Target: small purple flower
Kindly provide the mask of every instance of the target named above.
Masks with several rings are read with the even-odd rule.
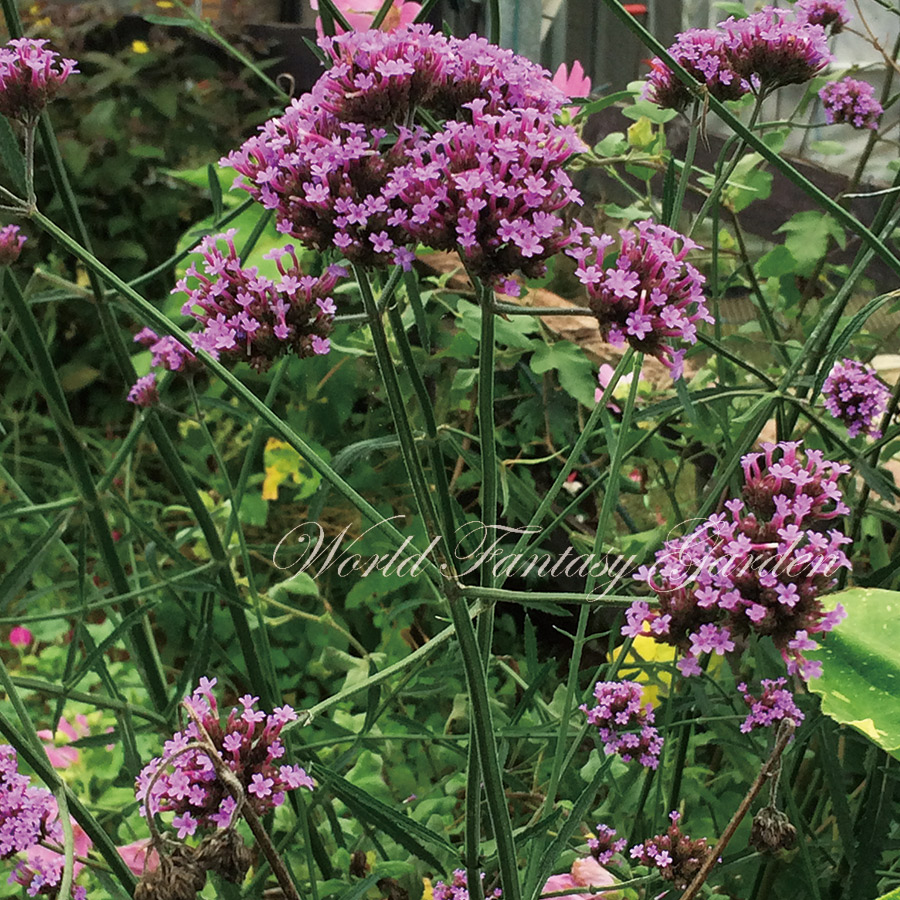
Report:
[[[291,706],[283,706],[268,716],[255,708],[258,698],[246,695],[240,699],[240,708],[233,708],[225,723],[221,722],[214,693],[215,679],[202,679],[200,685],[185,702],[196,714],[224,762],[229,766],[247,793],[247,801],[260,816],[283,804],[285,792],[302,787],[312,790],[315,784],[302,768],[296,765],[276,765],[275,761],[284,755],[284,747],[278,739],[284,725],[297,718]],[[236,803],[227,788],[216,776],[212,762],[203,751],[177,752],[199,737],[193,720],[183,732],[178,732],[165,745],[165,757],[152,760],[141,772],[136,782],[137,800],[145,802],[150,787],[149,806],[152,813],[174,812],[172,824],[182,839],[199,828],[226,827],[230,822]]]
[[[696,321],[714,322],[706,306],[702,288],[704,277],[685,259],[689,251],[699,248],[692,241],[667,226],[644,220],[636,224],[636,231],[620,230],[621,246],[614,266],[602,272],[603,257],[613,242],[610,236],[589,237],[589,246],[573,247],[565,251],[579,262],[576,275],[586,286],[590,306],[597,317],[604,338],[618,347],[627,342],[637,350],[654,356],[668,367],[674,380],[681,377],[684,351],[672,347],[672,339],[679,339],[691,344],[696,342]]]
[[[877,377],[876,370],[857,361],[846,358],[842,361],[836,362],[824,383],[822,391],[826,410],[848,427],[850,438],[862,434],[878,439],[882,435],[877,425],[886,408],[890,398],[890,392],[886,385]]]
[[[433,900],[469,900],[469,893],[467,885],[467,877],[465,869],[458,869],[453,871],[453,877],[449,883],[439,880],[434,883],[433,890]],[[500,900],[502,892],[499,888],[495,889],[486,895],[486,900]],[[480,876],[484,879],[484,873]]]
[[[629,681],[615,682],[597,682],[593,694],[598,703],[592,709],[583,704],[580,708],[586,715],[588,722],[597,727],[607,755],[617,753],[626,762],[636,759],[645,767],[657,769],[663,740],[654,726],[654,714],[651,705],[641,706],[642,689],[638,683]]]
[[[602,865],[606,866],[611,862],[615,854],[620,854],[626,849],[627,843],[626,838],[616,839],[616,830],[604,824],[600,824],[596,826],[597,838],[588,838],[588,846],[593,857]]]
[[[0,265],[7,266],[12,264],[17,261],[26,240],[25,234],[22,236],[20,227],[13,224],[0,228]]]
[[[127,397],[127,401],[141,407],[152,407],[159,403],[159,397],[156,380],[156,376],[153,372],[138,379],[131,388]]]
[[[0,114],[29,125],[35,123],[43,109],[54,97],[70,75],[78,71],[74,60],[61,58],[56,52],[46,48],[47,40],[13,39],[0,50]]]
[[[845,0],[797,0],[793,9],[798,21],[814,25],[818,25],[830,30],[831,35],[838,34],[849,21]]]
[[[804,719],[804,715],[795,704],[793,694],[784,687],[787,679],[779,678],[774,680],[763,679],[761,683],[763,690],[762,695],[757,699],[749,693],[745,683],[738,684],[737,688],[750,708],[750,713],[740,727],[741,732],[746,733],[757,727],[769,727],[788,717],[798,726]]]
[[[847,77],[827,84],[819,91],[828,124],[848,124],[857,129],[866,128],[876,130],[883,112],[881,104],[875,97],[874,87],[866,82]]]

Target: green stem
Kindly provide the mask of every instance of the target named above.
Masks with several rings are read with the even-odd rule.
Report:
[[[385,387],[406,470],[426,532],[431,526],[437,534],[441,534],[441,523],[434,506],[410,425],[395,366],[391,356],[381,312],[377,308],[367,274],[361,266],[354,266],[354,271],[369,321],[380,376]]]
[[[18,323],[23,340],[35,367],[72,475],[76,483],[84,510],[105,566],[117,592],[124,595],[131,589],[117,552],[88,463],[83,450],[52,360],[33,314],[12,274],[5,268],[0,274],[0,294],[8,300]],[[148,622],[145,618],[129,629],[130,641],[147,689],[156,708],[163,709],[168,702],[165,681]],[[132,600],[123,604],[123,612],[127,617],[138,608]]]
[[[688,185],[691,176],[701,122],[700,113],[700,102],[695,100],[692,107],[691,120],[685,157],[676,192],[670,220],[667,224],[673,229],[677,227]]]
[[[521,900],[521,887],[519,882],[517,854],[497,750],[482,653],[471,621],[470,614],[461,595],[448,582],[447,597],[452,620],[460,647],[473,717],[473,728],[483,779],[485,795],[497,850],[502,890],[506,900]]]
[[[373,524],[380,526],[382,534],[390,540],[394,547],[409,546],[408,542],[391,522],[386,522],[376,509],[325,463],[305,440],[285,423],[244,385],[242,381],[223,365],[203,351],[195,351],[187,334],[100,261],[82,245],[40,212],[33,212],[32,219],[82,261],[86,268],[115,288],[141,321],[161,333],[171,336],[189,350],[259,416],[261,420],[294,449],[345,499],[357,508]],[[434,576],[439,574],[433,564],[426,560],[422,568]]]
[[[59,820],[63,833],[63,847],[64,865],[57,896],[64,898],[69,898],[73,879],[75,855],[74,850],[74,833],[68,808],[65,788],[61,786],[56,788],[53,792],[57,802]]]

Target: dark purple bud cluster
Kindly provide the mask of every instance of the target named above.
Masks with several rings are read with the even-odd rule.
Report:
[[[875,369],[856,360],[846,359],[836,362],[823,385],[822,393],[827,411],[847,426],[851,437],[855,437],[861,433],[877,439],[881,437],[878,421],[886,409],[890,398],[890,391],[878,377]]]
[[[763,445],[763,450],[742,457],[745,484],[742,498],[725,503],[726,511],[712,516],[690,534],[666,543],[652,566],[642,566],[635,577],[646,582],[659,598],[658,608],[652,609],[645,601],[636,601],[628,611],[624,635],[650,634],[658,641],[675,646],[685,654],[677,665],[684,675],[699,674],[699,656],[712,652],[722,655],[745,643],[752,634],[771,637],[786,663],[789,672],[807,679],[820,674],[820,664],[805,658],[804,651],[818,646],[810,635],[828,632],[846,615],[840,605],[828,613],[819,596],[835,585],[837,569],[851,567],[842,547],[851,541],[837,528],[827,526],[848,511],[837,483],[838,475],[849,473],[849,467],[824,460],[822,451],[808,450],[804,457],[798,454],[799,442]]]
[[[597,838],[589,838],[587,843],[591,854],[601,865],[606,866],[613,860],[614,855],[623,853],[627,845],[626,838],[616,839],[616,830],[604,824],[600,824],[596,826]]]
[[[593,692],[597,703],[592,709],[585,705],[580,706],[590,724],[597,727],[607,755],[619,754],[624,761],[638,760],[641,765],[653,769],[657,768],[663,740],[654,724],[654,714],[651,704],[641,705],[642,689],[639,683],[628,681],[615,682],[597,682]]]
[[[75,60],[61,58],[56,52],[46,48],[48,41],[22,38],[9,41],[0,51],[0,114],[26,124],[34,124],[44,107],[53,99],[70,75],[78,71]]]
[[[603,337],[615,346],[628,344],[637,350],[654,356],[668,367],[674,380],[681,377],[685,350],[675,350],[671,343],[673,339],[696,343],[696,321],[714,322],[706,306],[702,288],[705,278],[686,259],[687,254],[699,245],[668,227],[646,220],[636,223],[636,231],[620,230],[621,246],[613,267],[603,269],[603,257],[614,242],[613,237],[590,235],[586,244],[570,248],[566,252],[578,261],[576,275],[587,288],[590,307],[598,318]]]
[[[740,727],[741,732],[746,733],[757,727],[770,727],[786,718],[791,719],[797,727],[805,718],[795,703],[793,693],[785,688],[786,678],[762,679],[762,694],[758,699],[750,694],[745,683],[738,684],[737,688],[750,708],[750,713]]]
[[[847,77],[838,81],[827,84],[819,91],[828,124],[848,124],[857,129],[867,128],[876,131],[883,112],[882,104],[876,99],[873,86],[866,82]]]
[[[720,101],[735,100],[750,92],[768,91],[781,86],[808,81],[832,59],[828,46],[824,25],[845,20],[824,4],[815,1],[804,4],[798,3],[791,12],[769,6],[743,19],[729,18],[713,29],[693,29],[679,34],[669,53]],[[655,58],[652,64],[643,96],[663,107],[683,110],[693,97],[690,89],[680,81],[662,60]]]
[[[463,40],[433,34],[428,26],[414,26],[388,33],[377,31],[349,33],[321,42],[334,63],[309,93],[294,101],[281,117],[268,121],[257,135],[220,162],[240,173],[236,182],[276,215],[278,230],[320,251],[336,247],[355,265],[411,265],[412,247],[421,242],[439,249],[459,249],[472,272],[498,285],[520,267],[529,275],[543,274],[545,260],[574,240],[570,229],[558,213],[565,206],[580,199],[562,165],[584,147],[573,128],[557,124],[553,117],[565,104],[567,97],[550,83],[548,72],[520,57],[473,37]]]
[[[258,698],[247,695],[239,699],[241,709],[233,708],[224,726],[220,722],[216,700],[212,692],[216,679],[201,678],[199,687],[185,702],[199,719],[221,758],[243,787],[247,801],[259,816],[283,804],[286,791],[302,787],[313,789],[314,783],[300,766],[278,763],[286,751],[278,737],[284,725],[297,718],[295,711],[287,704],[268,715],[254,708]],[[136,782],[137,799],[142,802],[148,801],[150,813],[175,812],[172,824],[181,839],[194,834],[198,827],[228,827],[236,808],[236,801],[218,775],[207,753],[199,749],[185,749],[202,737],[194,721],[164,744],[163,757],[154,759],[143,768]]]
[[[680,815],[673,811],[670,815],[672,823],[664,834],[657,835],[631,848],[630,856],[641,864],[657,869],[665,880],[673,882],[676,888],[684,889],[690,884],[711,851],[705,838],[695,840],[682,833],[678,825]]]

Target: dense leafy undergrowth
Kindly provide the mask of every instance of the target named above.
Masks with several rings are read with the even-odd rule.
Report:
[[[867,900],[900,892],[898,543],[896,302],[898,185],[867,185],[867,166],[897,142],[898,11],[880,0],[804,0],[756,10],[719,2],[725,22],[683,34],[667,52],[642,25],[641,4],[604,3],[654,55],[648,80],[603,96],[575,71],[554,76],[497,45],[498,4],[487,4],[487,37],[452,37],[420,25],[434,3],[320,3],[322,76],[310,95],[290,100],[259,47],[239,44],[179,4],[156,2],[139,17],[98,28],[101,5],[36,4],[23,13],[1,0],[11,41],[0,53],[2,261],[0,472],[0,856],[11,875],[7,895],[190,900],[195,896],[426,900],[723,896]],[[816,146],[848,177],[838,197],[824,193],[782,153],[794,132],[834,127]],[[875,44],[885,63],[848,75],[837,63],[847,31],[870,35],[875,14],[886,14],[892,36]],[[754,215],[789,185],[815,205],[759,235]],[[614,104],[631,125],[587,146],[584,123]],[[699,165],[710,131],[727,137],[711,168]],[[796,109],[773,122],[772,99],[790,90]],[[863,192],[875,213],[863,222],[847,210]],[[852,162],[841,141],[863,136]],[[689,139],[672,150],[679,120]]]

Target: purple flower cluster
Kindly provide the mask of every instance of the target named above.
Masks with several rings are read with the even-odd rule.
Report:
[[[851,437],[855,437],[861,433],[877,439],[881,437],[877,422],[885,411],[890,398],[890,392],[886,385],[878,378],[875,369],[858,361],[845,358],[842,362],[836,362],[824,383],[822,391],[827,411],[847,426]]]
[[[475,37],[461,40],[431,33],[429,26],[414,26],[388,33],[377,31],[349,33],[321,42],[334,63],[311,90],[220,163],[240,173],[235,183],[276,214],[278,230],[318,250],[336,247],[354,264],[379,267],[393,262],[409,268],[413,257],[410,247],[421,242],[440,249],[459,249],[471,271],[497,284],[520,267],[530,276],[544,272],[544,261],[574,239],[559,212],[567,203],[580,201],[562,165],[584,147],[574,130],[553,120],[567,98],[550,83],[548,73],[524,59]],[[416,122],[417,113],[432,125],[433,132]]]
[[[35,123],[43,109],[55,96],[62,85],[70,75],[78,71],[74,60],[60,58],[56,52],[46,48],[47,40],[13,39],[0,49],[0,114],[28,125]]]
[[[768,91],[784,85],[807,82],[832,59],[823,22],[833,23],[830,10],[822,3],[798,4],[792,13],[769,6],[742,19],[729,18],[714,29],[692,29],[679,35],[669,50],[670,54],[720,101],[735,100],[750,92]],[[693,97],[690,89],[679,81],[669,67],[660,58],[654,58],[643,96],[664,107],[683,110]]]
[[[603,338],[616,346],[622,346],[626,341],[637,350],[654,356],[668,367],[674,380],[681,377],[685,350],[674,350],[670,342],[672,338],[696,343],[696,321],[713,322],[702,292],[704,277],[684,258],[699,245],[666,226],[646,220],[636,223],[637,233],[630,230],[620,230],[621,246],[613,267],[603,269],[603,256],[614,241],[611,236],[590,236],[586,244],[569,248],[566,252],[578,261],[576,275],[587,288],[590,307],[597,316]]]
[[[199,370],[201,365],[195,355],[171,336],[160,336],[150,328],[144,328],[135,335],[134,341],[150,349],[152,366],[187,374]],[[153,407],[159,402],[156,374],[151,373],[139,378],[128,392],[127,401],[141,407]]]
[[[616,682],[597,682],[593,692],[597,703],[592,709],[583,704],[580,708],[586,715],[589,723],[597,727],[607,755],[617,753],[627,762],[636,759],[645,767],[656,769],[664,741],[653,724],[654,714],[651,705],[641,706],[642,689],[639,683],[628,681]]]
[[[829,30],[832,35],[839,34],[848,23],[850,18],[846,6],[845,0],[797,0],[793,9],[798,21],[820,26]]]
[[[745,643],[752,634],[771,637],[789,671],[807,679],[820,675],[820,663],[806,659],[803,652],[819,645],[809,636],[830,631],[846,614],[841,606],[827,613],[818,596],[835,584],[835,572],[851,565],[841,547],[851,542],[839,529],[826,527],[848,511],[837,483],[838,476],[849,472],[849,467],[824,460],[822,451],[808,450],[803,458],[798,454],[799,442],[762,445],[762,452],[750,453],[741,459],[745,482],[742,498],[725,502],[726,512],[715,514],[687,536],[666,542],[652,566],[642,566],[635,577],[646,582],[660,599],[656,609],[639,600],[629,608],[623,634],[630,636],[646,634],[680,649],[685,654],[677,665],[684,675],[700,674],[699,657],[706,652],[722,655]]]
[[[19,226],[11,224],[0,228],[0,265],[5,266],[10,265],[17,261],[26,240],[25,236],[21,234]]]
[[[678,825],[679,814],[674,811],[670,815],[672,823],[664,834],[655,836],[631,848],[630,856],[641,864],[658,869],[663,878],[674,883],[677,888],[684,889],[691,883],[710,852],[705,838],[695,840],[682,833]]]
[[[819,92],[819,96],[822,101],[827,123],[832,124],[848,124],[857,129],[866,128],[876,130],[884,109],[876,98],[873,86],[866,82],[847,77],[838,81],[826,84]]]
[[[221,355],[234,360],[245,359],[259,371],[265,370],[279,356],[291,350],[299,357],[328,354],[336,306],[331,294],[339,279],[347,274],[343,268],[334,265],[321,277],[303,275],[292,245],[272,251],[264,257],[275,260],[281,277],[277,282],[260,275],[256,267],[242,267],[233,242],[236,229],[204,238],[199,248],[204,260],[202,275],[192,263],[184,278],[178,281],[172,293],[185,293],[188,299],[180,311],[198,320],[204,329],[192,336],[193,345],[217,357]],[[225,242],[227,249],[224,253],[219,242]],[[197,286],[192,286],[188,279],[194,279]]]
[[[587,843],[591,854],[601,865],[608,865],[612,860],[614,855],[624,852],[628,841],[624,838],[616,839],[616,830],[604,824],[599,824],[596,828],[598,838],[589,838]]]
[[[62,829],[57,819],[57,806],[52,794],[46,789],[32,786],[28,777],[18,772],[16,751],[8,745],[0,745],[0,858],[4,859],[20,852],[25,851],[46,839],[58,844],[62,844]]]
[[[769,727],[789,717],[797,726],[804,720],[803,714],[795,704],[792,692],[785,688],[786,678],[777,679],[763,679],[761,683],[763,691],[760,697],[756,698],[750,694],[745,683],[738,684],[737,688],[750,708],[750,713],[740,727],[741,732],[746,733],[757,727]]]
[[[199,686],[185,702],[198,717],[221,758],[241,783],[252,808],[261,816],[284,803],[286,791],[304,787],[312,790],[314,783],[300,766],[277,763],[286,751],[278,738],[284,725],[297,718],[295,711],[287,704],[268,715],[254,708],[258,698],[246,695],[239,700],[241,708],[233,708],[224,726],[220,722],[216,700],[212,692],[217,680],[201,678]],[[151,813],[175,812],[172,822],[180,839],[194,834],[198,827],[228,827],[236,807],[236,801],[216,774],[212,761],[204,751],[187,748],[201,736],[193,720],[184,731],[176,733],[164,746],[163,757],[154,759],[141,771],[136,783],[137,800],[147,802]]]
[[[128,402],[132,403],[138,406],[146,408],[154,406],[159,403],[159,396],[155,372],[150,374],[140,377],[131,388],[127,397]]]
[[[467,877],[465,869],[458,869],[453,872],[452,881],[448,884],[439,880],[433,885],[433,900],[469,900],[469,893],[467,885]],[[487,900],[499,900],[502,896],[501,888],[496,888],[487,895]],[[484,872],[480,877],[484,879]]]
[[[24,886],[29,897],[37,897],[46,896],[58,900],[59,887],[64,871],[64,855],[44,850],[39,856],[32,851],[27,862],[21,861],[16,863],[8,880],[10,884],[14,883]],[[85,887],[72,884],[70,896],[74,900],[86,900],[87,892]]]

